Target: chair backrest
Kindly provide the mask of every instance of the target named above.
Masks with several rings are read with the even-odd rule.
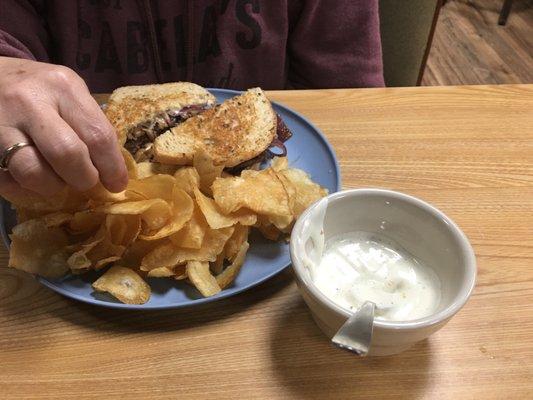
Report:
[[[420,84],[431,44],[433,34],[442,0],[380,0],[380,23],[382,44],[385,82],[387,86],[414,86]]]

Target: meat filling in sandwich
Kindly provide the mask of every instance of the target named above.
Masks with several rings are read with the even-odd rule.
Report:
[[[279,157],[283,157],[287,155],[287,150],[285,146],[285,142],[292,137],[292,133],[286,125],[281,117],[276,114],[276,135],[267,149],[257,156],[241,163],[236,166],[226,169],[230,174],[237,175],[243,170],[249,168],[254,165],[263,163],[277,156]],[[277,148],[277,151],[272,150]]]
[[[153,155],[151,150],[155,139],[164,132],[176,126],[187,119],[200,113],[210,108],[210,104],[194,104],[180,108],[170,109],[157,115],[152,119],[139,124],[131,128],[127,133],[127,137],[124,146],[134,157],[137,162],[145,161],[151,159]]]
[[[171,128],[191,117],[215,105],[217,99],[203,87],[189,82],[173,82],[163,84],[151,85],[129,86],[118,88],[112,93],[104,110],[106,115],[117,131],[120,144],[130,151],[137,161],[145,161],[151,158],[151,146],[156,137]]]

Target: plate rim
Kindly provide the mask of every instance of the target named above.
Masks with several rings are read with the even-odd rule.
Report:
[[[185,303],[177,303],[154,305],[139,305],[110,302],[94,298],[91,299],[81,295],[72,292],[54,284],[54,282],[39,276],[34,276],[37,281],[44,286],[49,289],[68,298],[92,305],[107,308],[127,310],[162,310],[188,308],[202,305],[231,297],[251,289],[267,281],[288,268],[291,265],[290,254],[289,259],[284,265],[261,278],[249,284],[237,289],[232,290],[222,291],[215,296],[195,299]],[[271,101],[272,104],[297,117],[300,121],[305,123],[326,148],[330,157],[333,162],[336,181],[336,186],[335,191],[341,190],[342,186],[342,181],[339,163],[334,149],[320,129],[316,127],[313,123],[300,113],[277,101]],[[2,205],[0,208],[0,222],[1,220],[0,232],[4,246],[9,251],[10,245],[10,241],[7,233],[5,229],[4,219],[4,206],[10,203],[1,197]],[[219,88],[206,88],[212,95],[221,94],[237,95],[244,92],[242,91]]]

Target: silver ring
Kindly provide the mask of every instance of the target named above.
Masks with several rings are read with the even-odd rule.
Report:
[[[22,148],[27,146],[31,146],[31,143],[21,142],[19,142],[5,149],[0,157],[0,170],[3,171],[8,171],[8,164],[13,155],[17,152],[16,151]]]

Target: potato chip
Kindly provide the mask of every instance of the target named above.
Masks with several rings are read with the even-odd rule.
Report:
[[[235,227],[235,229],[232,235],[228,240],[225,245],[224,252],[225,258],[233,262],[239,250],[242,246],[244,242],[247,242],[249,233],[249,227],[238,224]]]
[[[151,231],[159,229],[163,227],[169,220],[171,216],[171,210],[170,205],[166,202],[160,199],[153,199],[156,201],[142,213],[141,216],[143,224],[147,231]]]
[[[132,155],[125,148],[121,146],[120,148],[128,173],[128,177],[130,180],[133,179],[137,179],[138,177],[137,164]]]
[[[56,278],[62,276],[68,271],[67,260],[69,256],[68,252],[66,248],[68,244],[68,238],[65,232],[59,227],[48,228],[42,219],[34,219],[21,223],[14,227],[10,237],[12,241],[10,249],[10,257],[8,266],[14,268],[31,273],[51,278]]]
[[[51,214],[47,214],[46,216],[42,217],[45,224],[48,228],[61,226],[69,222],[73,219],[73,214],[59,211]]]
[[[152,162],[148,161],[137,163],[137,171],[138,179],[142,179],[150,176],[158,174],[162,174],[173,175],[176,170],[179,167],[175,165],[169,165]]]
[[[234,228],[230,227],[217,230],[207,230],[201,248],[197,249],[181,248],[177,247],[170,241],[164,243],[145,256],[142,261],[141,265],[141,269],[146,271],[160,267],[172,267],[176,265],[190,261],[207,261],[214,262],[217,256],[223,249],[228,239],[233,234]]]
[[[119,244],[126,246],[126,247],[132,244],[138,237],[140,233],[141,229],[141,220],[140,216],[133,216],[127,215],[129,216],[124,216],[126,224],[126,230],[124,235],[120,241],[116,243]]]
[[[124,191],[117,193],[113,193],[109,191],[99,182],[92,188],[87,191],[83,192],[84,197],[91,200],[91,204],[95,204],[126,201],[126,192]]]
[[[177,280],[182,280],[187,279],[187,277],[186,264],[182,264],[177,266],[174,268],[174,279]]]
[[[181,262],[185,262],[187,258],[188,254],[184,257],[182,252],[180,253],[170,240],[165,240],[165,241],[147,254],[142,258],[140,269],[144,271],[148,271],[152,269],[163,267],[173,267]],[[190,250],[196,252],[200,249],[196,250]]]
[[[97,271],[112,263],[121,259],[121,257],[119,256],[108,256],[110,257],[102,258],[96,261],[93,268]]]
[[[193,213],[190,219],[181,230],[169,236],[169,238],[176,247],[179,247],[195,249],[199,249],[202,245],[206,230],[208,229],[208,225],[199,207],[195,206],[194,207]]]
[[[136,215],[115,215],[111,214],[106,216],[105,222],[92,237],[86,240],[79,250],[72,254],[68,261],[71,268],[78,269],[83,269],[90,268],[98,270],[112,262],[119,260],[124,253],[127,246],[131,244],[136,238],[140,229],[140,216]]]
[[[96,212],[101,212],[109,214],[140,215],[145,228],[148,230],[153,230],[161,228],[169,219],[171,215],[171,210],[168,202],[161,199],[150,199],[148,200],[144,200],[120,203],[109,204],[101,206],[95,209]]]
[[[139,215],[117,215],[111,214],[107,215],[105,223],[108,236],[109,236],[111,243],[127,247],[137,239],[141,229],[141,219]]]
[[[317,200],[327,195],[328,191],[312,181],[308,175],[308,174],[301,170],[297,169],[287,169],[279,172],[284,175],[293,186],[296,192],[294,197],[295,201],[293,208],[293,213],[295,217],[297,217]]]
[[[242,208],[235,212],[227,215],[223,214],[222,212],[213,199],[209,198],[201,193],[200,189],[195,189],[194,194],[197,202],[207,222],[212,229],[218,229],[235,225],[235,224],[239,223],[243,225],[251,225],[255,224],[257,220],[257,216],[249,210]]]
[[[34,210],[17,206],[15,208],[16,216],[16,220],[19,224],[26,221],[32,219],[40,218],[46,215],[48,212],[44,211]]]
[[[91,267],[92,263],[88,258],[86,254],[92,247],[90,248],[84,248],[74,253],[68,258],[67,262],[68,266],[71,270],[75,270],[86,271]]]
[[[241,246],[239,250],[234,259],[233,263],[226,268],[221,274],[217,275],[216,280],[220,288],[223,289],[229,286],[234,280],[238,274],[241,268],[244,263],[249,246],[248,242],[244,242]]]
[[[110,214],[106,216],[105,225],[105,231],[109,238],[111,243],[119,244],[122,240],[126,233],[127,228],[126,226],[126,222],[124,219],[125,215],[118,215]],[[131,217],[138,218],[138,215],[131,215]]]
[[[209,262],[191,261],[187,263],[187,275],[190,280],[193,284],[204,297],[212,296],[216,294],[221,291],[216,278],[210,273]]]
[[[159,277],[157,278],[166,277],[171,277],[175,275],[174,270],[173,268],[165,267],[159,267],[148,271],[147,276],[150,277]]]
[[[185,275],[182,279],[186,279],[186,264],[182,264],[172,268],[168,267],[162,267],[151,270],[147,272],[147,276],[150,277],[162,278],[165,277],[182,277],[180,276]]]
[[[259,217],[258,220],[258,224],[255,225],[264,237],[268,239],[273,241],[277,241],[281,235],[281,231],[274,226],[268,219],[267,217]]]
[[[103,240],[87,252],[87,258],[91,261],[92,269],[99,269],[111,262],[119,259],[125,253],[126,247],[122,245],[117,245],[111,242],[111,240],[108,235],[105,235]]]
[[[102,226],[95,234],[84,242],[77,251],[70,255],[67,261],[68,266],[72,269],[77,270],[85,270],[90,268],[93,262],[87,257],[87,253],[95,247],[104,240],[106,233],[105,227]]]
[[[292,222],[294,221],[294,217],[291,215],[288,215],[284,216],[272,216],[268,217],[269,220],[273,226],[282,232],[289,232],[292,228]]]
[[[74,214],[72,219],[71,219],[67,228],[71,233],[78,234],[90,232],[95,230],[103,223],[105,218],[105,214],[101,213],[94,212],[93,210],[88,210],[84,211],[81,211]]]
[[[149,241],[137,240],[128,247],[123,255],[121,260],[121,264],[128,267],[138,269],[140,267],[142,260],[146,255],[166,241],[164,240],[159,240]]]
[[[257,162],[253,164],[249,167],[248,168],[249,170],[253,170],[258,171],[261,169],[261,162]]]
[[[243,171],[241,177],[225,178],[217,178],[214,182],[212,188],[215,201],[224,213],[228,214],[236,211],[242,208],[247,208],[254,211],[258,214],[269,215],[291,215],[286,191],[273,170],[268,169],[261,171]]]
[[[287,157],[274,157],[271,163],[271,167],[274,171],[278,172],[282,170],[288,169],[288,161]]]
[[[221,253],[219,253],[215,261],[210,263],[210,269],[212,273],[216,275],[222,272],[224,265],[225,258],[225,254],[223,250]]]
[[[33,214],[25,219],[33,219],[41,213],[46,213],[50,212],[61,211],[67,196],[67,191],[66,189],[51,197],[46,198],[35,193],[29,192],[21,194],[13,194],[8,191],[2,194],[2,197],[15,206],[24,216],[29,213]]]
[[[208,195],[212,195],[212,185],[216,178],[220,177],[224,167],[223,165],[215,166],[213,160],[203,148],[199,147],[194,155],[193,160],[193,166],[197,171],[199,175],[200,179],[200,188],[202,192]]]
[[[182,167],[175,172],[174,177],[178,186],[179,187],[187,192],[190,196],[194,196],[194,189],[200,186],[200,177],[197,171],[194,167]]]
[[[95,246],[92,250],[88,252],[88,257],[95,263],[106,258],[114,256],[122,256],[125,251],[126,246],[113,244],[110,237],[106,235],[102,241]]]
[[[289,208],[293,217],[296,216],[294,212],[296,199],[297,194],[296,189],[292,183],[290,181],[283,173],[284,169],[279,171],[275,172],[277,177],[281,182],[287,194],[288,200]]]
[[[135,272],[131,269],[119,266],[113,266],[91,285],[97,292],[107,292],[122,302],[128,304],[144,304],[149,300],[151,292],[149,285]]]
[[[44,197],[29,191],[23,195],[14,197],[7,192],[4,194],[4,198],[14,205],[18,209],[32,210],[34,212],[50,213],[59,211],[66,212],[73,212],[82,209],[87,203],[87,198],[81,193],[67,187],[56,194],[52,196]]]
[[[175,184],[175,179],[170,175],[157,174],[143,179],[135,180],[130,181],[126,191],[127,195],[135,193],[141,196],[145,199],[162,199],[171,202],[172,200],[172,189]]]
[[[194,205],[193,201],[189,195],[184,191],[176,186],[173,187],[172,194],[172,199],[173,203],[172,214],[168,223],[157,231],[149,234],[141,234],[140,238],[144,240],[157,240],[171,235],[181,230],[184,226],[191,218],[193,213]]]

